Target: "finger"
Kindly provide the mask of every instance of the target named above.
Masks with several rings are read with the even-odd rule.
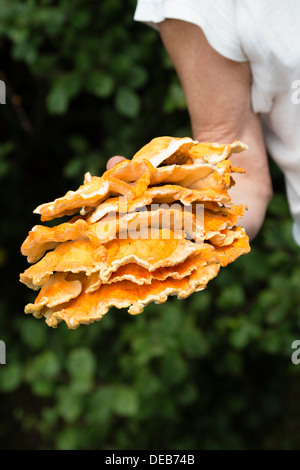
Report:
[[[118,163],[125,159],[124,157],[120,156],[115,156],[111,158],[110,158],[107,163],[106,168],[107,166],[107,170],[111,169]]]

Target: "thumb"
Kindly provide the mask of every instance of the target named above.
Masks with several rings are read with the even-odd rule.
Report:
[[[118,163],[125,159],[125,157],[119,156],[112,156],[108,161],[106,166],[108,171],[110,169],[111,169]]]

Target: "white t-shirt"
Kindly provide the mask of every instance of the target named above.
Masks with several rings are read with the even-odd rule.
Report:
[[[294,220],[293,233],[296,242],[300,247],[300,0],[139,0],[133,19],[147,23],[156,28],[158,23],[167,18],[180,19],[197,25],[201,28],[210,44],[218,53],[234,61],[249,61],[253,75],[252,92],[252,105],[255,112],[261,114],[267,149],[274,160],[282,170],[285,178],[287,195],[292,216]]]

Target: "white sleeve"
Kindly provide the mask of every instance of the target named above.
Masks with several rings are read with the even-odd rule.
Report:
[[[293,223],[293,237],[297,245],[300,247],[300,224],[295,221]]]
[[[138,0],[136,10],[134,16],[134,20],[146,23],[157,29],[157,24],[163,21],[167,18],[177,19],[198,25],[202,30],[211,46],[219,53],[225,57],[232,60],[241,62],[247,60],[246,56],[243,51],[239,39],[237,29],[235,22],[236,14],[235,0]]]

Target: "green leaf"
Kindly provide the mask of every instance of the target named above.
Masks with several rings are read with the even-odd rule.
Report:
[[[88,404],[87,417],[88,422],[92,424],[95,423],[104,425],[108,421],[113,409],[115,392],[115,388],[112,386],[101,386],[100,388],[93,392],[90,396]]]
[[[260,348],[270,354],[279,354],[282,349],[282,339],[280,334],[276,329],[271,331],[271,329],[266,331],[261,340],[260,344]]]
[[[67,178],[74,178],[82,174],[84,164],[84,160],[82,156],[78,156],[73,158],[67,163],[63,169],[63,175]]]
[[[151,337],[147,334],[136,334],[134,338],[132,338],[131,342],[131,346],[135,356],[135,362],[138,367],[144,366],[146,364],[154,357],[158,357],[163,355],[164,351],[164,345],[159,341],[155,341],[155,343],[151,342]]]
[[[245,256],[241,256],[236,262],[236,266],[243,269],[243,276],[245,276],[244,283],[251,281],[251,282],[259,280],[263,280],[269,277],[270,270],[267,264],[263,253],[255,247],[253,247],[250,253]]]
[[[171,84],[169,88],[168,93],[165,99],[163,104],[163,108],[166,113],[171,113],[178,109],[181,110],[185,110],[187,106],[186,103],[186,99],[181,85],[177,80]]]
[[[37,350],[42,348],[46,343],[47,335],[47,331],[44,323],[41,323],[35,320],[37,319],[25,318],[21,323],[20,328],[20,332],[23,340],[26,345],[33,350]]]
[[[210,290],[205,290],[199,292],[192,296],[190,300],[189,307],[193,310],[199,315],[208,311],[211,304],[212,299],[212,295]]]
[[[178,399],[180,403],[184,405],[188,405],[193,403],[197,401],[198,397],[198,393],[197,389],[195,385],[190,383],[187,383],[180,392]]]
[[[71,136],[68,143],[71,149],[75,152],[79,154],[83,155],[87,152],[88,148],[88,144],[87,140],[83,137],[78,135],[73,135],[75,136]]]
[[[178,384],[184,380],[188,372],[187,364],[179,354],[175,352],[173,353],[170,352],[164,356],[162,363],[162,376],[165,381],[170,384]]]
[[[73,427],[68,427],[61,430],[58,435],[56,443],[56,450],[78,450],[78,448],[82,448],[82,429],[78,429]]]
[[[75,393],[67,387],[61,387],[58,394],[57,410],[58,414],[62,417],[64,421],[69,423],[74,422],[78,419],[81,414],[83,410],[84,397],[80,394]]]
[[[136,388],[141,398],[155,396],[159,391],[161,387],[160,382],[158,377],[152,373],[151,374],[150,368],[145,367],[138,369],[136,376]]]
[[[71,350],[68,356],[66,365],[69,373],[72,377],[76,377],[83,380],[88,379],[94,376],[96,369],[97,365],[96,360],[93,354],[89,348],[84,347],[81,347]]]
[[[244,305],[245,301],[244,289],[241,283],[229,284],[225,289],[221,290],[220,294],[216,302],[218,307],[222,309],[227,309],[240,307]]]
[[[46,379],[50,380],[57,376],[61,369],[61,364],[59,359],[53,351],[49,350],[45,350],[34,358],[33,361],[27,364],[26,373],[26,378],[29,382],[33,382],[38,379]]]
[[[164,311],[159,320],[159,328],[163,335],[163,336],[173,334],[180,330],[182,323],[183,318],[182,317],[182,312],[179,305],[174,302],[173,299],[170,299],[169,303],[165,304]]]
[[[109,97],[112,93],[114,88],[114,82],[113,77],[109,75],[99,71],[95,71],[90,74],[87,80],[86,85],[86,89],[92,93],[96,96],[100,98],[105,98]]]
[[[47,105],[48,111],[52,114],[62,114],[66,112],[68,108],[70,100],[76,96],[79,92],[81,88],[82,80],[80,76],[76,74],[67,74],[59,77],[54,83],[47,97]]]
[[[268,207],[268,212],[271,214],[281,218],[286,218],[287,214],[289,214],[289,209],[287,199],[283,194],[274,194],[270,203]]]
[[[18,388],[21,383],[23,375],[22,371],[21,364],[17,363],[11,363],[13,364],[0,365],[0,390],[5,393],[11,392]]]
[[[89,23],[91,20],[92,12],[87,9],[81,9],[78,11],[74,13],[76,14],[72,14],[72,25],[77,29],[83,29],[84,27],[88,27]]]
[[[252,323],[248,319],[241,318],[237,323],[237,327],[231,332],[229,336],[229,340],[232,346],[237,349],[242,349],[248,345],[248,343],[259,336],[261,331],[259,326]]]
[[[16,43],[13,48],[13,55],[14,59],[19,60],[25,61],[28,65],[34,64],[37,60],[38,56],[38,52],[36,46],[32,41],[31,43],[28,39],[28,41]]]
[[[112,408],[114,413],[120,416],[125,417],[130,417],[136,415],[138,411],[139,405],[139,401],[137,393],[134,389],[124,386],[117,386],[114,392],[114,400]]]
[[[137,94],[131,89],[125,86],[118,88],[115,98],[115,106],[118,112],[122,115],[129,118],[134,118],[138,116],[140,111],[140,100]]]
[[[128,83],[130,87],[138,89],[142,87],[146,83],[148,76],[146,69],[138,65],[131,68],[128,74]]]
[[[193,325],[188,325],[183,327],[180,333],[180,343],[185,354],[190,358],[195,357],[202,357],[208,354],[209,350],[209,346],[207,340],[202,332]]]
[[[51,380],[50,382],[48,378],[41,378],[37,377],[32,380],[31,384],[31,388],[34,395],[42,397],[47,397],[52,395],[53,394],[54,386],[53,382]]]

